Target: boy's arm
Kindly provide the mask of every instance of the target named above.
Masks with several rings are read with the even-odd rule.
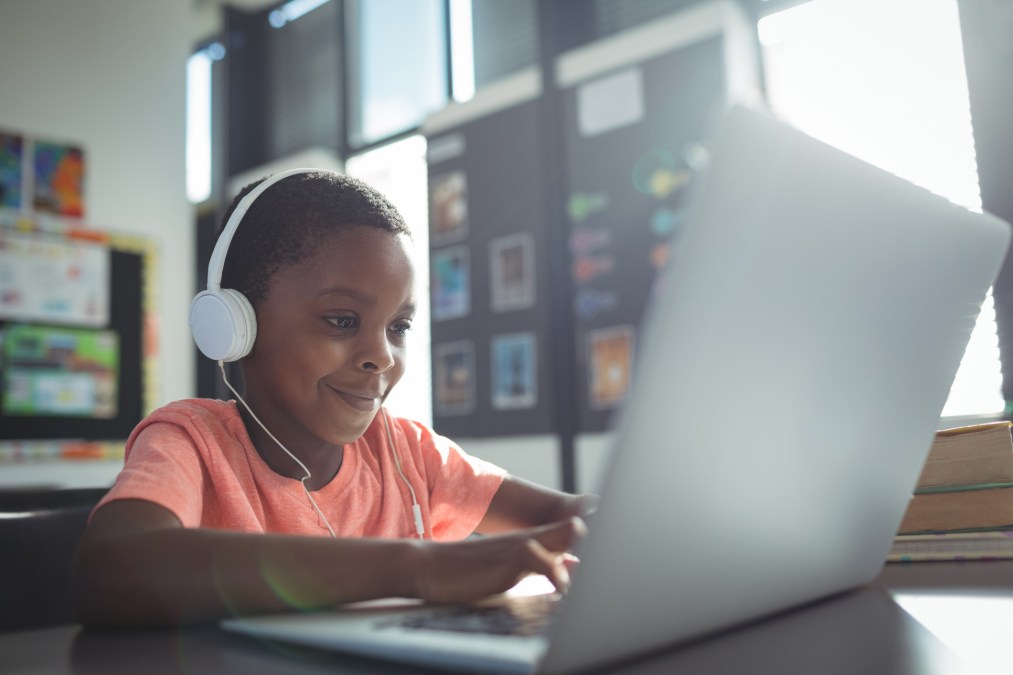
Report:
[[[504,591],[528,573],[546,574],[560,589],[568,584],[564,555],[583,531],[579,520],[497,536],[444,544],[409,540],[350,539],[242,533],[219,530],[183,528],[172,512],[145,500],[121,500],[104,505],[94,515],[79,547],[75,573],[75,601],[78,620],[89,627],[161,625],[208,621],[229,616],[307,608],[321,608],[347,602],[394,596],[445,602],[467,601]]]
[[[563,521],[575,517],[588,521],[597,507],[599,497],[593,494],[570,494],[548,488],[511,475],[507,475],[494,497],[483,519],[475,530],[484,534],[502,532]]]

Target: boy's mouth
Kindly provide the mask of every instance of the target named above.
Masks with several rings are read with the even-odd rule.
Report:
[[[331,388],[343,402],[354,410],[361,412],[372,412],[377,409],[381,400],[381,396],[376,394],[368,393],[356,393],[335,389]]]

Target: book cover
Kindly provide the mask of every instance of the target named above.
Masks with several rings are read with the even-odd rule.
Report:
[[[1013,527],[1013,483],[1000,483],[957,487],[949,486],[917,489],[910,502],[899,529],[900,534],[970,529]]]
[[[922,472],[917,483],[918,488],[952,485],[969,485],[1013,482],[1013,440],[1010,421],[996,422],[948,429],[937,432]]]

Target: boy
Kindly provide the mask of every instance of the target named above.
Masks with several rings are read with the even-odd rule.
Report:
[[[436,602],[466,601],[503,591],[529,573],[544,574],[561,590],[568,584],[569,551],[585,527],[579,518],[593,507],[593,496],[566,494],[534,485],[474,458],[421,424],[391,417],[381,404],[404,373],[406,336],[414,316],[415,272],[411,263],[409,230],[392,204],[358,180],[326,172],[296,171],[244,189],[230,207],[221,241],[221,287],[240,292],[249,302],[252,348],[239,360],[245,385],[238,402],[191,400],[169,404],[141,422],[128,440],[124,469],[93,515],[78,552],[76,606],[79,620],[87,626],[127,626],[208,621],[235,614],[319,607],[387,596],[415,597]],[[488,535],[464,540],[472,531]]]

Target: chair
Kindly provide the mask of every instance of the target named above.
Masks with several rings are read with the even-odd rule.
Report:
[[[0,490],[0,633],[73,623],[71,592],[72,567],[75,551],[91,511],[106,492],[107,488]]]

